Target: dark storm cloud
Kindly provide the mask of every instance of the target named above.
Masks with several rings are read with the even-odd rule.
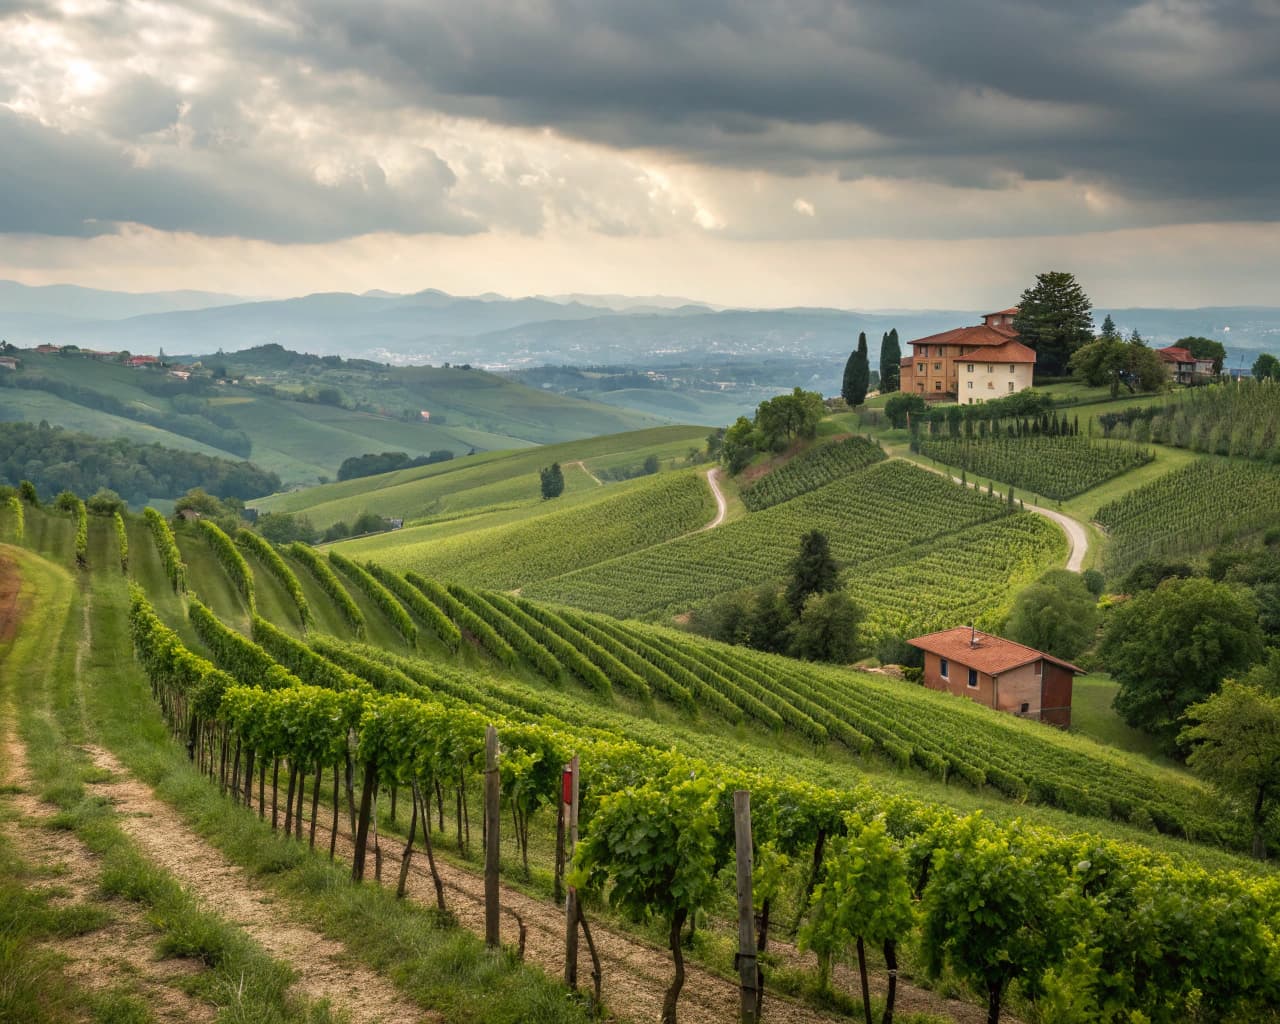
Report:
[[[1223,215],[1275,217],[1280,188],[1280,8],[1273,1],[1136,4],[1119,0],[826,3],[749,4],[724,0],[670,4],[569,0],[513,5],[505,1],[343,4],[332,0],[293,7],[293,28],[280,34],[248,30],[253,45],[367,75],[388,85],[398,99],[509,124],[552,126],[568,134],[616,147],[659,147],[697,161],[794,173],[829,170],[848,178],[872,175],[918,177],[958,184],[997,184],[1009,174],[1048,180],[1072,176],[1109,185],[1133,197],[1211,202]]]
[[[823,0],[654,0],[282,0],[189,0],[179,6],[103,4],[70,13],[28,0],[0,0],[0,231],[92,236],[131,221],[166,230],[291,242],[325,241],[377,231],[465,233],[492,228],[538,233],[556,218],[619,235],[659,230],[671,215],[616,151],[657,150],[694,165],[764,172],[772,190],[769,214],[740,198],[729,231],[737,237],[813,235],[822,231],[893,231],[891,210],[872,225],[864,197],[829,192],[820,217],[793,215],[789,177],[820,176],[827,186],[872,177],[999,191],[1026,181],[1072,181],[1120,198],[1125,208],[1080,221],[1078,205],[1048,205],[1018,225],[993,216],[988,233],[1065,232],[1178,221],[1280,218],[1280,7],[1275,0],[909,0],[839,3]],[[603,158],[566,146],[563,166],[533,159],[499,133],[433,126],[435,113],[506,127],[543,128],[604,147]],[[984,206],[898,231],[972,237]],[[105,84],[67,90],[69,53],[78,53]],[[705,186],[711,199],[728,193],[727,174]],[[59,41],[44,48],[34,25]]]
[[[437,158],[434,175],[424,174],[412,189],[391,190],[377,164],[331,187],[279,165],[256,162],[252,154],[212,154],[177,165],[138,164],[117,145],[86,136],[63,133],[0,107],[0,182],[0,233],[90,236],[113,232],[118,223],[138,223],[162,230],[187,231],[214,237],[239,236],[286,242],[323,242],[375,231],[468,233],[480,229],[475,223],[444,208],[441,198],[454,181],[451,171]]]

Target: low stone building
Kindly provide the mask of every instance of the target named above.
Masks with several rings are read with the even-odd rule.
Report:
[[[1024,645],[965,625],[908,640],[910,644],[924,652],[923,682],[926,687],[963,696],[997,710],[1067,728],[1071,723],[1072,691],[1074,676],[1084,671],[1068,662]]]

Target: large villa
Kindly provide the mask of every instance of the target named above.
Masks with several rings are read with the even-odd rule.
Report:
[[[900,390],[904,393],[918,393],[930,401],[954,401],[960,404],[974,404],[1031,388],[1037,352],[1020,343],[1012,325],[1018,309],[1014,307],[985,315],[981,325],[962,327],[910,342],[914,354],[901,361]]]

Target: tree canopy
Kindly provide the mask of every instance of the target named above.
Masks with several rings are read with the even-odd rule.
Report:
[[[1280,360],[1270,353],[1262,353],[1256,359],[1251,369],[1252,376],[1257,380],[1280,380]]]
[[[1253,851],[1255,856],[1265,859],[1267,844],[1265,825],[1272,812],[1280,806],[1280,695],[1266,693],[1259,687],[1228,679],[1218,693],[1188,708],[1185,716],[1191,724],[1180,733],[1180,741],[1192,748],[1187,760],[1188,767],[1246,804],[1253,829]]]
[[[1175,751],[1180,717],[1189,706],[1210,696],[1228,675],[1246,670],[1263,655],[1263,639],[1255,602],[1245,589],[1198,577],[1166,580],[1154,590],[1137,594],[1111,611],[1099,648],[1102,661],[1121,686],[1114,705],[1126,722],[1162,739],[1171,753]]]
[[[900,387],[901,348],[896,327],[883,336],[879,359],[880,385],[880,392],[885,393],[898,391]]]
[[[1021,591],[1015,601],[1005,629],[1006,635],[1011,639],[1067,660],[1075,659],[1093,642],[1097,627],[1097,613],[1096,600],[1079,574],[1060,569],[1051,571]]]
[[[1072,353],[1093,340],[1092,303],[1073,275],[1067,272],[1052,271],[1037,274],[1036,284],[1022,293],[1013,325],[1023,343],[1037,351],[1037,371],[1043,375],[1056,376],[1065,372]]]
[[[785,394],[761,403],[757,409],[755,424],[763,448],[779,452],[797,438],[813,438],[816,434],[817,426],[825,411],[821,395],[795,387],[791,394]]]
[[[835,590],[838,585],[838,566],[831,552],[828,536],[819,530],[810,530],[801,539],[800,550],[792,566],[792,575],[786,590],[787,602],[797,615],[801,612],[808,597],[812,594],[824,593]]]
[[[847,404],[852,408],[862,405],[868,392],[870,374],[867,342],[865,332],[860,332],[856,348],[847,360],[842,381],[842,396]]]
[[[544,500],[556,498],[563,493],[565,485],[564,476],[560,464],[557,462],[540,470],[540,481],[541,495]]]
[[[1135,334],[1130,340],[1124,341],[1117,335],[1103,336],[1077,349],[1070,357],[1068,365],[1073,374],[1091,386],[1110,386],[1111,397],[1117,397],[1122,385],[1132,392],[1139,390],[1150,392],[1158,390],[1167,379],[1160,357]]]
[[[1177,346],[1185,348],[1198,359],[1213,359],[1213,374],[1221,374],[1226,356],[1226,351],[1224,346],[1218,341],[1201,336],[1186,336],[1173,343]]]

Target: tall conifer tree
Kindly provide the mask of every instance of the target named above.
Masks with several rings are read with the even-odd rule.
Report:
[[[900,376],[901,352],[898,334],[895,328],[884,335],[880,352],[880,389],[883,394],[900,390]]]
[[[860,405],[864,402],[869,385],[870,375],[868,349],[865,332],[860,332],[857,348],[846,363],[842,384],[842,396],[847,404],[852,408]]]

